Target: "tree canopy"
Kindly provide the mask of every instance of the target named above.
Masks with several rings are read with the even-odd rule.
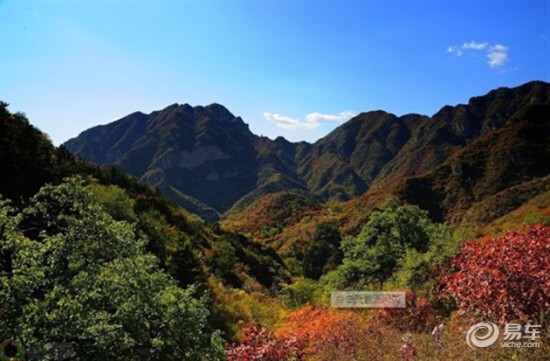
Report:
[[[157,257],[144,252],[145,239],[137,234],[132,224],[115,220],[102,208],[92,191],[76,177],[56,186],[44,186],[29,202],[27,207],[18,213],[6,200],[0,202],[0,338],[18,337],[27,348],[53,343],[66,342],[71,344],[76,357],[82,360],[111,359],[138,360],[154,360],[177,359],[186,360],[219,359],[223,353],[222,339],[208,328],[206,300],[195,298],[193,287],[181,289],[172,277],[159,269]]]
[[[400,204],[396,198],[389,198],[386,202],[383,209],[374,211],[357,236],[348,236],[342,242],[342,249],[344,254],[343,263],[337,270],[346,284],[379,284],[387,280],[399,269],[406,265],[414,271],[423,259],[420,255],[428,255],[432,258],[438,258],[436,254],[441,252],[441,244],[447,242],[451,237],[449,230],[442,224],[435,223],[429,218],[427,213],[416,206]]]

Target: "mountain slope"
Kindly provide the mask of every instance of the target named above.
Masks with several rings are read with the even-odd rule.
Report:
[[[21,226],[27,237],[38,240],[67,225],[67,218],[80,214],[87,207],[71,196],[63,196],[67,203],[77,202],[78,207],[72,208],[55,201],[47,201],[43,193],[38,199],[36,195],[47,184],[50,192],[60,184],[77,184],[84,185],[101,207],[101,212],[107,212],[115,221],[126,221],[130,230],[143,238],[145,250],[158,258],[158,266],[176,279],[180,287],[195,283],[199,293],[209,290],[212,296],[210,324],[226,331],[225,336],[231,340],[238,320],[253,321],[242,313],[237,315],[240,305],[236,297],[227,302],[228,298],[246,285],[254,284],[256,290],[279,289],[281,283],[289,282],[289,270],[275,251],[241,235],[229,233],[207,225],[198,217],[189,213],[161,195],[157,191],[115,168],[101,168],[73,155],[62,146],[56,148],[45,134],[30,124],[22,114],[13,114],[8,111],[7,104],[0,101],[0,168],[5,171],[0,179],[0,207],[3,211],[3,222],[15,218],[11,212],[6,212],[7,208],[22,209],[36,201],[45,202],[49,207],[40,208],[40,215],[45,221],[41,222],[27,214],[29,221]],[[6,241],[7,229],[12,236],[8,223],[1,223],[0,228],[0,274],[7,275],[11,271],[13,250]],[[104,224],[94,224],[98,227],[93,234],[111,235],[125,228],[117,226],[109,227],[109,231],[103,231]],[[59,217],[54,223],[52,214],[66,213],[66,217]],[[122,239],[131,239],[130,235],[123,232],[116,237]],[[97,249],[94,243],[86,252]],[[85,263],[97,261],[89,258]],[[77,236],[79,228],[73,231]],[[0,306],[0,314],[5,310]]]
[[[335,130],[327,136],[314,144],[306,155],[298,161],[298,172],[306,180],[309,187],[312,191],[326,198],[336,197],[344,199],[364,193],[370,186],[384,165],[394,158],[401,148],[410,137],[410,132],[402,120],[391,114],[381,111],[360,114]]]
[[[406,179],[402,193],[406,200],[429,210],[435,219],[446,220],[453,224],[462,225],[477,223],[485,224],[494,219],[504,215],[545,190],[548,186],[548,176],[550,172],[550,108],[550,104],[532,104],[524,107],[508,119],[504,127],[487,133],[456,152],[440,166],[427,174]]]
[[[300,175],[304,177],[311,190],[326,197],[336,196],[343,200],[362,193],[373,186],[387,187],[388,183],[399,181],[404,177],[421,175],[442,164],[452,153],[478,138],[492,131],[503,127],[516,112],[530,104],[550,104],[550,87],[548,83],[532,82],[513,89],[501,88],[494,90],[483,96],[471,98],[468,104],[444,107],[432,117],[411,114],[399,117],[380,111],[364,113],[350,120],[313,145],[310,152],[302,159],[297,162]]]
[[[215,253],[214,249],[222,244],[226,248],[235,248],[230,251],[237,262],[242,262],[242,268],[251,271],[260,283],[271,286],[276,273],[280,271],[284,279],[284,267],[279,258],[273,251],[239,235],[229,234],[204,224],[197,216],[188,213],[160,195],[157,191],[134,178],[113,168],[109,169],[100,168],[69,153],[63,146],[56,148],[42,132],[30,124],[23,115],[9,113],[6,103],[0,102],[0,150],[0,168],[11,172],[0,178],[0,201],[8,200],[16,206],[26,206],[41,187],[47,184],[56,185],[64,182],[66,178],[77,176],[92,189],[99,202],[113,218],[133,224],[148,237],[147,249],[159,258],[162,266],[168,270],[183,284],[204,282],[210,274],[206,264],[212,269],[223,268],[214,261],[208,261]],[[225,267],[225,274],[238,272]],[[245,277],[250,277],[241,269],[238,274]],[[20,176],[29,176],[29,181],[25,182]],[[234,284],[244,281],[233,277]],[[6,260],[1,257],[0,266]]]
[[[156,187],[180,204],[210,220],[215,219],[246,194],[256,189],[259,184],[268,182],[262,179],[261,171],[267,163],[273,169],[272,173],[290,173],[284,151],[278,151],[277,143],[253,135],[241,118],[233,116],[227,109],[220,105],[214,104],[204,107],[194,107],[174,104],[160,111],[149,114],[135,113],[108,125],[95,127],[84,132],[78,137],[70,140],[65,144],[67,148],[86,159],[101,165],[114,165],[138,177],[146,183]],[[299,182],[287,176],[289,184],[294,182],[296,187],[300,187]],[[263,156],[259,151],[266,147],[271,147]],[[291,148],[295,146],[289,143],[283,145]]]
[[[299,203],[301,196],[290,193],[264,196],[240,212],[228,215],[221,223],[223,228],[236,232],[241,232],[275,248],[286,258],[300,258],[309,246],[319,241],[314,238],[314,231],[319,225],[329,222],[337,224],[342,234],[355,234],[367,220],[371,212],[381,205],[388,196],[395,195],[408,203],[417,205],[429,212],[432,219],[454,226],[473,229],[480,235],[492,229],[506,230],[505,222],[519,225],[528,217],[539,217],[550,209],[550,109],[550,105],[533,104],[525,107],[508,119],[507,124],[501,128],[489,132],[455,151],[443,164],[424,174],[405,178],[382,187],[374,187],[361,196],[345,202],[331,202],[310,204],[301,202],[301,207],[291,206]],[[287,218],[277,218],[280,209],[292,208],[296,210]]]
[[[221,105],[214,104],[204,107],[175,104],[163,110],[149,114],[135,113],[113,123],[89,129],[66,143],[68,149],[84,158],[101,165],[115,165],[156,187],[181,205],[211,221],[230,211],[236,213],[265,195],[288,191],[304,194],[312,194],[323,199],[349,200],[376,188],[386,189],[396,186],[406,177],[417,177],[429,173],[444,163],[456,152],[490,133],[505,127],[516,113],[532,104],[550,104],[550,84],[536,81],[514,88],[499,88],[483,96],[471,98],[468,104],[444,107],[432,117],[414,114],[399,117],[382,111],[374,111],[360,114],[315,143],[291,143],[280,137],[274,140],[252,134],[242,119],[233,115]]]

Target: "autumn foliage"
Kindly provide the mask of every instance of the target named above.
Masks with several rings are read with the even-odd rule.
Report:
[[[378,310],[375,314],[375,318],[383,324],[391,326],[401,331],[413,331],[420,332],[431,331],[436,323],[437,325],[437,310],[433,302],[423,297],[417,295],[411,292],[406,292],[406,308],[387,308]]]
[[[244,332],[245,335],[239,344],[226,344],[227,361],[279,361],[292,360],[299,361],[303,359],[301,350],[302,346],[301,342],[295,337],[281,338],[277,338],[270,332],[263,327],[251,325]]]
[[[456,272],[442,279],[445,289],[445,293],[450,294],[457,302],[458,307],[462,312],[469,311],[477,311],[485,317],[503,322],[514,320],[524,320],[543,322],[545,314],[550,308],[550,228],[543,224],[536,224],[521,231],[511,231],[501,237],[478,243],[473,241],[467,243],[463,246],[461,254],[454,259],[452,264]]]
[[[337,310],[339,311],[330,311],[321,307],[305,306],[300,309],[288,315],[286,325],[278,330],[277,334],[283,337],[295,337],[303,346],[305,355],[315,355],[315,359],[319,360],[331,358],[333,353],[341,356],[352,356],[367,335],[378,331],[373,327],[369,327],[363,318],[351,311]]]

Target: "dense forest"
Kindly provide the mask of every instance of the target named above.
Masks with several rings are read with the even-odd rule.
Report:
[[[206,223],[154,189],[113,166],[97,166],[68,151],[64,146],[55,147],[44,133],[32,126],[23,113],[10,113],[7,103],[0,103],[0,121],[0,359],[13,360],[391,360],[414,359],[453,360],[544,360],[550,353],[548,311],[550,307],[550,213],[548,170],[543,161],[548,147],[543,136],[550,115],[547,105],[531,104],[515,112],[516,118],[500,130],[471,142],[427,172],[388,187],[389,191],[375,190],[352,199],[324,199],[301,192],[272,192],[242,206],[215,223]],[[467,348],[465,334],[470,326],[481,321],[541,325],[537,348]],[[329,306],[331,290],[402,291],[406,296],[406,308],[340,309]],[[541,155],[523,167],[522,156]],[[490,147],[499,149],[498,154],[479,152]],[[458,169],[468,179],[455,177]],[[522,202],[513,203],[511,193]],[[467,222],[486,218],[487,222]]]

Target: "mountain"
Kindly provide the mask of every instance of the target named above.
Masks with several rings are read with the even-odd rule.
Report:
[[[224,108],[215,104],[205,107],[194,108],[188,105],[181,106],[174,104],[161,111],[146,115],[142,113],[134,113],[111,124],[94,128],[83,133],[77,138],[65,143],[68,149],[97,164],[106,165],[115,165],[128,172],[139,177],[145,182],[156,187],[190,210],[211,213],[208,217],[217,216],[217,209],[222,210],[235,201],[241,191],[243,195],[255,187],[255,171],[257,167],[253,154],[254,137],[240,118],[236,118]],[[225,189],[237,189],[237,195],[227,194],[223,197],[221,190]],[[204,182],[208,182],[208,189],[202,186]]]
[[[520,225],[526,221],[531,222],[550,212],[550,118],[550,104],[533,103],[525,106],[508,118],[504,126],[486,133],[458,148],[440,165],[427,172],[393,181],[381,182],[385,187],[374,185],[364,194],[345,202],[304,202],[304,196],[288,192],[263,197],[238,212],[227,215],[221,222],[222,228],[248,235],[275,248],[287,261],[295,257],[298,261],[310,246],[319,242],[315,237],[316,229],[323,224],[336,224],[342,234],[355,234],[367,220],[371,212],[381,206],[389,195],[394,195],[408,203],[417,205],[428,211],[432,219],[457,227],[470,229],[480,236],[492,232],[501,232]],[[292,210],[292,217],[283,211]]]
[[[289,186],[306,189],[292,174],[292,170],[288,165],[287,154],[292,154],[297,145],[282,141],[273,141],[253,135],[241,118],[236,117],[221,105],[213,104],[206,107],[174,104],[162,110],[149,114],[133,113],[111,124],[96,127],[84,132],[78,137],[69,141],[64,145],[71,151],[96,164],[116,166],[129,173],[139,177],[144,182],[155,187],[189,210],[200,214],[208,220],[216,219],[245,195],[270,182],[270,177],[275,177],[278,183],[286,182]]]
[[[523,107],[506,121],[504,126],[481,136],[452,154],[444,163],[426,174],[405,179],[401,193],[406,200],[430,211],[433,218],[442,221],[457,225],[485,224],[512,211],[536,196],[550,191],[550,163],[550,104],[530,104]]]
[[[465,146],[474,140],[506,125],[517,112],[531,104],[550,104],[550,87],[548,83],[532,82],[513,89],[503,88],[491,91],[487,95],[470,99],[469,104],[444,107],[431,117],[414,114],[397,117],[382,111],[362,113],[336,129],[324,138],[316,142],[302,160],[298,162],[299,175],[303,177],[311,190],[326,197],[338,196],[343,200],[358,195],[377,185],[384,187],[389,183],[400,180],[404,177],[421,175],[440,165],[455,151]]]
[[[454,154],[487,136],[513,123],[519,114],[530,106],[550,104],[550,84],[536,81],[514,88],[500,88],[456,106],[445,106],[433,116],[410,114],[399,117],[381,110],[362,113],[313,144],[289,142],[281,137],[274,140],[254,135],[240,117],[236,117],[221,105],[213,104],[205,107],[176,104],[151,114],[135,113],[109,124],[92,128],[65,143],[69,150],[97,164],[117,166],[155,187],[184,207],[210,220],[216,220],[226,212],[238,212],[266,195],[289,191],[298,195],[312,195],[321,200],[349,200],[376,189],[392,189],[402,183],[405,178],[423,176],[443,165]],[[542,107],[538,110],[543,123],[548,120],[547,108]],[[532,169],[526,169],[527,178],[533,178]],[[536,172],[548,173],[547,167],[543,166]],[[499,151],[488,147],[485,152]]]
[[[216,260],[208,260],[216,255],[215,248],[223,248],[256,277],[258,281],[270,287],[275,277],[285,278],[283,266],[280,259],[273,251],[239,235],[227,233],[207,225],[198,217],[187,212],[159,194],[157,190],[114,168],[109,169],[101,168],[73,155],[62,146],[56,148],[44,133],[29,123],[23,114],[13,114],[8,111],[6,103],[0,101],[0,166],[9,176],[0,178],[0,206],[5,206],[6,201],[17,207],[27,206],[33,196],[46,184],[55,185],[65,182],[67,178],[78,177],[92,189],[102,206],[117,220],[123,220],[136,225],[137,229],[147,235],[148,241],[147,248],[159,258],[161,265],[170,271],[183,284],[205,281],[215,269],[220,269],[235,285],[244,282],[236,275],[250,277],[242,269],[238,272],[218,264]],[[0,248],[0,267],[6,259]]]
[[[298,163],[298,173],[305,179],[308,186],[313,192],[319,194],[324,198],[332,198],[347,199],[361,194],[368,190],[385,164],[392,160],[410,137],[411,133],[404,121],[394,115],[381,111],[375,111],[360,114],[338,128],[324,138],[315,143]]]

